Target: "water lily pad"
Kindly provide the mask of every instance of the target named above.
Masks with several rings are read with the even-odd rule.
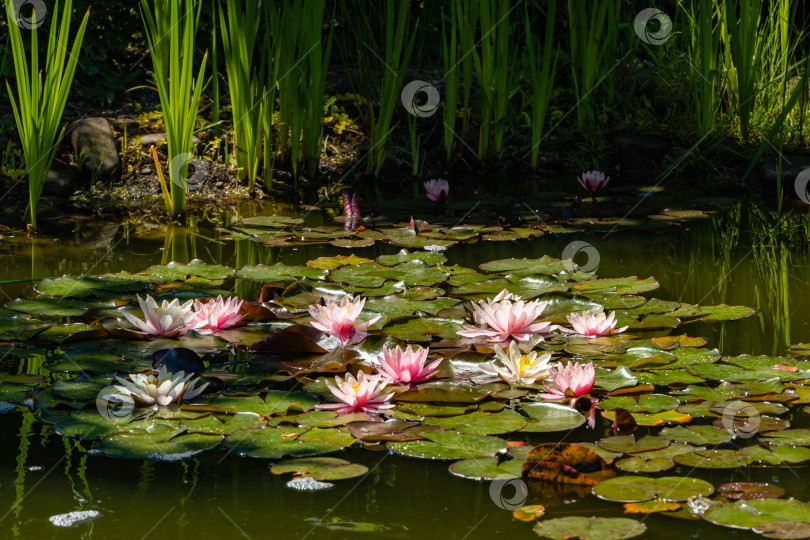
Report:
[[[754,314],[755,310],[746,306],[730,306],[723,304],[715,306],[702,306],[696,315],[702,322],[716,322],[730,320],[734,320],[750,316]]]
[[[183,429],[178,429],[162,424],[157,424],[147,429],[131,429],[103,437],[96,446],[96,450],[107,456],[127,458],[150,459],[165,461],[173,461],[186,458],[216,446],[222,441],[222,436],[196,433],[184,433]]]
[[[622,388],[632,387],[638,385],[638,380],[634,374],[624,366],[621,366],[612,371],[602,368],[595,368],[595,386],[606,390],[610,392]],[[601,405],[604,408],[610,408]]]
[[[622,408],[630,412],[646,412],[655,413],[673,409],[680,404],[680,400],[676,397],[660,394],[644,394],[633,396],[610,396],[600,402],[600,407],[607,410],[616,407]]]
[[[699,425],[686,427],[680,426],[665,428],[660,432],[660,436],[673,441],[700,445],[704,444],[709,445],[715,445],[724,443],[734,438],[734,434],[722,429],[711,426]]]
[[[364,309],[370,312],[379,313],[389,317],[393,317],[405,315],[410,315],[418,311],[434,315],[443,309],[449,308],[459,303],[459,299],[449,298],[439,298],[431,300],[419,300],[415,301],[402,298],[396,295],[389,295],[382,297],[369,299],[366,303]]]
[[[86,439],[98,438],[118,432],[122,429],[121,424],[102,414],[94,408],[93,409],[74,411],[53,410],[40,412],[40,417],[43,422],[54,425],[54,430],[64,436],[69,437],[80,437]]]
[[[510,410],[506,410],[498,413],[474,412],[458,416],[438,418],[431,418],[424,421],[428,423],[438,425],[447,430],[454,430],[466,433],[475,433],[485,435],[499,434],[517,431],[526,426],[526,418]]]
[[[406,341],[426,342],[431,341],[433,337],[450,338],[455,338],[464,321],[460,319],[449,319],[434,317],[423,317],[408,315],[391,318],[382,329],[383,333],[392,337]]]
[[[331,427],[345,425],[351,422],[369,421],[369,416],[363,413],[353,413],[340,415],[335,411],[312,411],[300,414],[295,417],[295,421],[302,425],[314,427]]]
[[[30,300],[19,298],[7,303],[6,306],[9,309],[29,314],[56,317],[71,317],[83,315],[88,309],[85,303],[73,300],[65,300],[57,298],[41,297],[35,300]]]
[[[522,409],[532,418],[525,427],[519,430],[525,432],[551,432],[566,431],[577,428],[586,422],[585,416],[569,406],[555,403],[535,403],[526,405]]]
[[[718,525],[743,529],[756,527],[770,522],[785,521],[801,524],[810,524],[810,504],[794,499],[776,499],[770,498],[759,500],[740,500],[730,504],[712,508],[706,511],[703,516],[707,520]]]
[[[491,480],[508,476],[519,477],[523,460],[519,460],[515,459],[507,461],[499,465],[497,457],[490,456],[477,458],[461,460],[450,465],[449,470],[451,474],[464,478],[479,480]]]
[[[84,276],[64,276],[54,279],[49,278],[39,282],[35,288],[39,293],[64,298],[84,298],[92,296],[108,297],[112,293],[129,293],[141,291],[151,288],[148,282],[110,276],[106,277]]]
[[[679,455],[674,457],[674,461],[679,464],[693,467],[704,468],[735,468],[744,466],[753,462],[753,458],[746,454],[735,450],[713,449],[709,449]]]
[[[264,399],[257,396],[219,396],[210,403],[228,412],[252,413],[261,416],[279,414],[286,414],[288,410],[293,409],[305,412],[314,408],[321,401],[317,397],[300,391],[288,392],[277,390],[269,390]]]
[[[647,529],[645,525],[638,521],[626,518],[610,518],[570,516],[539,521],[534,528],[534,532],[544,538],[555,540],[564,540],[575,538],[582,540],[623,540],[637,537],[645,533]]]
[[[732,482],[720,485],[717,489],[718,493],[729,499],[755,499],[778,498],[784,495],[785,491],[782,488],[768,484],[751,482]]]
[[[646,452],[663,449],[670,445],[670,441],[654,436],[646,435],[637,440],[633,435],[628,435],[624,436],[614,436],[605,438],[596,443],[603,449],[613,452],[635,453],[642,452]]]
[[[505,442],[498,438],[482,435],[451,432],[432,432],[424,435],[430,440],[422,440],[410,442],[399,442],[389,443],[388,447],[396,453],[408,456],[431,459],[463,459],[490,456],[506,451],[507,446]]]
[[[152,266],[142,273],[156,275],[162,277],[169,281],[184,281],[191,276],[195,276],[210,280],[221,280],[233,275],[234,271],[227,267],[219,265],[209,265],[198,259],[194,259],[188,264],[172,262],[164,266]]]
[[[533,521],[543,515],[545,511],[545,507],[542,505],[525,505],[513,511],[513,518],[522,521],[528,522]]]
[[[671,459],[663,458],[657,458],[647,459],[635,457],[625,458],[614,463],[618,469],[628,472],[645,473],[661,472],[674,467],[675,463]]]
[[[371,262],[373,260],[353,255],[336,255],[338,256],[326,257],[321,257],[308,261],[306,265],[308,267],[323,270],[331,270],[346,265],[353,265]]]
[[[647,514],[661,512],[669,512],[677,510],[682,507],[681,503],[661,500],[652,500],[635,503],[626,503],[623,505],[624,509],[624,513],[632,514],[634,513]]]
[[[810,538],[810,523],[806,523],[793,521],[774,521],[756,525],[751,529],[755,532],[767,538],[782,539],[803,539]]]
[[[667,477],[655,478],[636,476],[618,476],[601,482],[594,487],[594,494],[603,499],[620,502],[638,502],[656,499],[665,499],[675,501],[685,501],[690,497],[699,495],[706,496],[711,495],[714,491],[713,485],[701,479],[690,477]]]
[[[275,474],[293,473],[321,481],[328,480],[338,480],[358,477],[368,473],[368,467],[358,464],[353,464],[347,461],[341,459],[329,457],[311,457],[309,458],[300,458],[275,464],[270,467],[270,471]]]
[[[596,279],[581,282],[574,285],[575,289],[582,292],[613,292],[621,294],[634,294],[651,291],[659,287],[659,283],[654,278],[640,279],[635,276],[622,278]]]
[[[490,272],[521,275],[532,275],[541,274],[550,275],[557,274],[565,270],[565,266],[561,260],[555,259],[545,255],[541,258],[537,259],[505,259],[490,261],[479,265],[480,269]]]
[[[444,282],[448,276],[445,272],[434,266],[429,266],[423,262],[417,260],[392,267],[389,267],[375,263],[367,263],[350,266],[344,266],[329,272],[330,281],[356,286],[367,287],[378,287],[383,285],[386,280],[402,281],[409,286],[428,286]]]
[[[410,253],[406,250],[402,250],[394,255],[381,255],[376,259],[379,264],[390,267],[403,263],[411,262],[415,260],[418,260],[429,266],[433,266],[444,263],[448,260],[443,254],[434,252],[420,251]]]
[[[246,266],[237,271],[237,277],[254,281],[265,282],[292,280],[304,277],[317,280],[322,280],[327,275],[326,271],[316,267],[311,267],[289,266],[279,262],[273,265],[252,265]]]
[[[285,456],[302,457],[331,453],[341,450],[343,446],[321,442],[308,442],[300,441],[297,437],[311,429],[307,427],[286,427],[271,427],[238,431],[231,434],[225,439],[224,444],[236,454],[259,458],[279,459]]]
[[[743,449],[744,453],[750,456],[756,461],[762,461],[771,465],[791,464],[800,463],[810,460],[810,448],[803,446],[795,446],[788,444],[779,444],[764,446],[757,445],[749,446]]]

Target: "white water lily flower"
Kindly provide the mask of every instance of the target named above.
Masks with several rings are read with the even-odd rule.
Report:
[[[142,332],[149,335],[159,337],[171,337],[176,335],[194,318],[191,309],[193,301],[191,300],[181,305],[178,299],[170,301],[164,299],[159,307],[156,301],[150,294],[144,300],[137,296],[140,307],[144,314],[145,320],[141,320],[125,310],[121,311],[122,315]]]
[[[545,353],[538,356],[537,352],[523,353],[514,340],[506,350],[502,347],[494,347],[495,355],[500,361],[502,365],[492,364],[485,365],[481,368],[488,373],[497,375],[506,382],[510,384],[532,384],[536,381],[544,379],[549,376],[549,363],[551,359],[551,353]]]
[[[199,381],[199,377],[195,378],[193,372],[187,375],[182,371],[172,374],[163,365],[158,375],[148,374],[132,374],[129,381],[120,377],[115,378],[121,385],[113,385],[121,394],[131,396],[136,402],[146,405],[155,405],[165,407],[174,402],[178,402],[182,399],[188,401],[201,394],[210,383],[206,383],[199,387],[194,387]]]

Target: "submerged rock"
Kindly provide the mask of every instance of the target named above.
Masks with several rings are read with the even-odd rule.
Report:
[[[120,180],[122,166],[116,143],[109,122],[104,118],[92,117],[78,120],[71,125],[70,132],[70,138],[74,153],[74,159],[81,164],[81,173],[88,178],[102,180]]]

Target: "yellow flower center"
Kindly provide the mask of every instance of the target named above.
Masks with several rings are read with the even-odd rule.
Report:
[[[358,383],[356,383],[351,385],[352,388],[356,395],[358,393],[360,384]]]
[[[533,367],[536,359],[536,357],[531,357],[528,355],[521,355],[519,361],[519,365],[521,369],[521,372],[525,370],[525,368],[529,368]]]

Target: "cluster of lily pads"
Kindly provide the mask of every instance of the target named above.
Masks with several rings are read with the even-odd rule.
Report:
[[[808,537],[810,505],[784,496],[780,489],[762,484],[717,487],[688,475],[695,469],[732,469],[744,466],[792,466],[810,461],[810,429],[791,428],[788,416],[810,401],[808,346],[795,345],[790,356],[724,356],[701,339],[678,332],[686,323],[724,322],[753,314],[744,306],[700,306],[642,296],[659,286],[653,278],[609,278],[570,272],[571,265],[553,258],[496,260],[471,268],[448,264],[441,252],[401,252],[371,260],[355,256],[320,257],[304,265],[253,265],[235,269],[195,261],[152,267],[142,272],[47,279],[36,285],[37,298],[12,300],[0,311],[1,401],[32,408],[61,435],[92,440],[91,452],[118,457],[175,460],[220,446],[235,454],[273,460],[271,472],[331,482],[366,474],[366,467],[324,455],[355,445],[417,458],[451,460],[450,473],[472,479],[521,478],[529,487],[529,501],[547,507],[591,494],[625,504],[624,512],[646,512],[748,528],[772,538]],[[543,510],[531,505],[514,510],[517,519],[537,520],[536,533],[553,539],[587,530],[600,538],[630,538],[644,533],[644,523],[626,518],[542,517]],[[99,395],[116,383],[134,396],[154,385],[156,401],[120,417],[99,412]],[[192,402],[177,403],[182,391],[158,401],[161,377],[174,381],[166,387],[199,393]],[[232,299],[234,285],[256,296]],[[186,388],[197,376],[206,387]],[[665,471],[682,472],[681,476],[659,476]],[[590,415],[596,430],[585,428]]]
[[[654,230],[694,220],[706,219],[716,212],[727,209],[735,200],[726,198],[707,199],[688,204],[683,208],[671,208],[670,201],[651,199],[654,188],[617,189],[610,206],[614,214],[624,214],[615,209],[627,207],[626,217],[601,216],[596,219],[583,203],[573,203],[568,193],[543,193],[544,199],[537,205],[545,210],[539,212],[518,203],[515,207],[506,200],[499,201],[499,207],[516,208],[526,214],[511,224],[486,205],[468,200],[445,200],[449,187],[442,185],[426,186],[429,200],[417,199],[377,201],[373,212],[369,207],[362,213],[356,196],[343,195],[343,215],[335,218],[336,224],[311,225],[302,218],[284,216],[255,216],[242,218],[220,229],[222,239],[247,240],[274,247],[327,244],[342,248],[364,248],[379,243],[410,249],[443,250],[460,243],[474,243],[480,241],[510,241],[535,238],[547,233],[556,234],[580,232],[585,229],[611,231],[617,228],[628,229]],[[485,213],[480,217],[493,221],[491,225],[460,223],[460,219],[475,210]],[[588,187],[601,181],[586,172],[583,176]],[[587,188],[594,197],[599,188]],[[645,197],[644,205],[638,205],[639,196]],[[397,217],[404,216],[407,221],[399,221]]]

